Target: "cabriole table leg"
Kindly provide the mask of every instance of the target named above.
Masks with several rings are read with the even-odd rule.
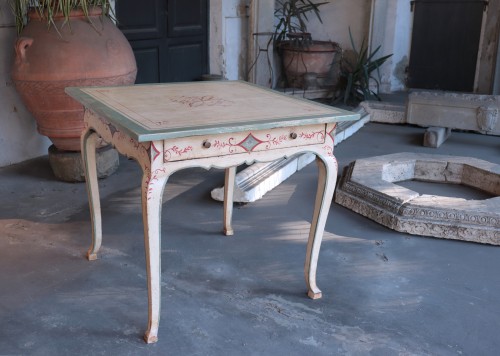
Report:
[[[318,299],[322,297],[321,290],[317,287],[316,278],[317,263],[325,226],[329,210],[332,200],[336,182],[338,169],[335,157],[331,156],[317,156],[316,161],[319,169],[318,178],[318,185],[312,221],[308,240],[304,273],[306,282],[308,289],[308,296],[312,299]]]
[[[87,253],[88,260],[97,260],[97,254],[101,246],[102,240],[102,223],[101,214],[99,193],[96,162],[96,148],[99,135],[91,130],[86,130],[82,135],[81,145],[82,159],[84,167],[90,211],[92,230],[92,243]]]
[[[236,169],[236,165],[232,167],[226,168],[225,173],[224,198],[224,210],[223,231],[226,236],[230,236],[234,234],[234,231],[232,227],[233,200],[235,181]]]
[[[152,179],[149,172],[145,171],[143,176],[142,185],[142,204],[143,214],[144,236],[147,272],[148,294],[148,327],[143,339],[148,343],[153,343],[158,341],[158,332],[160,317],[161,295],[161,212],[163,191],[168,178],[166,174],[162,176],[157,175]]]

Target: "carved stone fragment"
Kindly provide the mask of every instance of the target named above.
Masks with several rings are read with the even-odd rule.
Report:
[[[407,122],[413,124],[425,127],[435,127],[453,129],[476,131],[485,134],[496,135],[500,135],[500,120],[498,120],[498,113],[500,106],[500,96],[496,95],[483,95],[434,91],[416,91],[409,95],[407,114]]]

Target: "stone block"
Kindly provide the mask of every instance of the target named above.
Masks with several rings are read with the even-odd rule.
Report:
[[[81,155],[81,152],[63,151],[59,150],[53,145],[49,147],[49,162],[55,176],[60,180],[68,182],[81,182],[85,181],[85,177]],[[97,173],[99,178],[105,178],[114,173],[117,169],[119,165],[119,156],[117,151],[110,146],[105,146],[107,147],[100,148],[96,151]]]
[[[464,170],[462,181],[463,184],[482,190],[492,195],[496,196],[500,196],[500,172],[496,172],[478,168],[465,165]]]
[[[415,163],[414,159],[409,161],[391,162],[382,166],[382,180],[390,182],[394,182],[408,180],[413,178],[415,174]]]
[[[370,121],[374,122],[396,124],[402,124],[406,123],[406,107],[405,103],[390,103],[374,101],[363,101],[360,105],[370,116]]]
[[[451,129],[442,127],[429,127],[424,134],[423,142],[423,146],[434,148],[440,147],[442,143],[444,143],[451,133]]]
[[[460,184],[463,176],[463,164],[451,161],[437,160],[435,161],[428,159],[421,160],[417,159],[415,163],[414,179],[422,181],[437,182],[443,182]]]
[[[266,193],[274,188],[285,180],[298,170],[298,166],[299,156],[286,159],[282,159],[268,163],[256,163],[236,174],[233,201],[238,202],[246,203],[255,201],[259,199]],[[220,201],[224,201],[224,187],[212,189],[211,196],[214,200]]]
[[[407,122],[413,124],[426,127],[440,127],[452,129],[471,130],[486,134],[500,135],[500,120],[498,119],[500,106],[500,97],[492,95],[480,95],[472,94],[431,91],[412,92],[409,96]]]

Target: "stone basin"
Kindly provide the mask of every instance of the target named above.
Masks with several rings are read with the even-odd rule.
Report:
[[[500,245],[500,165],[475,158],[415,153],[400,153],[357,160],[345,168],[336,191],[335,202],[394,230],[411,234],[475,242],[496,245]],[[447,184],[460,184],[484,191],[493,198],[477,200],[421,194],[397,184],[399,181],[414,180]]]

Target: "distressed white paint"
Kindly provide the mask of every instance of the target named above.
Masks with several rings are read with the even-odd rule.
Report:
[[[242,80],[246,79],[247,65],[246,60],[247,44],[247,18],[245,17],[235,16],[237,17],[225,17],[225,23],[226,32],[225,41],[225,50],[226,58],[225,77],[230,80]]]
[[[225,30],[223,19],[223,4],[224,0],[210,0],[209,19],[210,19],[209,26],[209,67],[211,73],[225,75],[223,36]]]
[[[209,35],[210,41],[209,60],[210,72],[214,74],[220,74],[227,79],[233,80],[244,79],[246,75],[246,70],[247,32],[248,27],[247,4],[247,0],[214,0],[210,2],[210,24]]]
[[[248,47],[247,58],[247,64],[249,73],[248,80],[253,83],[268,87],[274,87],[277,81],[276,74],[276,66],[274,60],[274,53],[272,43],[272,34],[274,31],[274,0],[250,0],[249,11]]]
[[[50,141],[37,133],[35,121],[29,112],[26,110],[12,84],[10,76],[10,72],[14,57],[14,43],[16,36],[14,21],[9,5],[8,0],[0,0],[0,144],[2,148],[0,151],[0,166],[4,166],[19,162],[39,156],[47,154],[47,149],[50,144]]]
[[[405,89],[405,69],[408,64],[410,52],[411,36],[413,18],[409,1],[387,0],[373,0],[372,5],[372,16],[370,28],[370,47],[373,51],[380,45],[381,47],[376,58],[380,56],[393,53],[393,56],[380,68],[381,80],[380,92],[391,92]]]

